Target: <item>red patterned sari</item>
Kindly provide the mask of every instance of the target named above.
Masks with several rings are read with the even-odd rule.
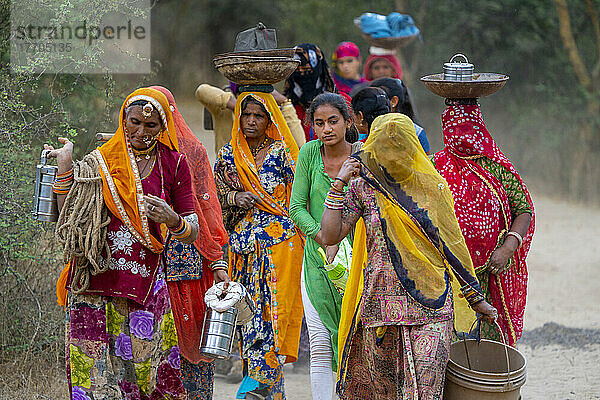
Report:
[[[442,125],[445,148],[434,155],[435,166],[447,181],[453,194],[456,214],[478,275],[485,270],[492,254],[502,242],[512,223],[511,209],[505,186],[492,174],[475,160],[485,157],[507,169],[518,181],[531,209],[532,219],[527,233],[523,239],[523,244],[513,255],[510,267],[500,275],[489,274],[489,282],[482,282],[482,287],[487,287],[493,306],[499,310],[498,321],[509,344],[514,346],[522,334],[524,313],[526,301],[528,274],[526,263],[526,257],[530,247],[535,225],[535,217],[532,199],[521,177],[510,161],[502,152],[486,129],[479,106],[475,105],[454,105],[446,108],[442,115]]]

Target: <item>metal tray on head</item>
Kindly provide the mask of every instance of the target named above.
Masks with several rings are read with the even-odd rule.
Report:
[[[507,75],[494,73],[474,73],[472,81],[454,81],[444,80],[444,73],[424,76],[420,79],[429,90],[440,97],[455,99],[466,98],[479,98],[491,95],[502,88],[510,78]]]
[[[213,61],[214,63],[218,60],[233,57],[245,56],[258,57],[279,57],[292,58],[295,53],[295,48],[283,48],[279,49],[259,50],[250,51],[232,52],[218,54],[214,56]]]
[[[258,85],[273,84],[278,82],[284,80],[292,74],[300,63],[300,60],[290,57],[239,56],[238,53],[231,53],[236,54],[226,58],[222,58],[213,60],[215,66],[227,79],[240,85]]]

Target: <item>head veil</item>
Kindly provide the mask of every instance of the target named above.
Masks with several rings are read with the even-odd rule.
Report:
[[[426,307],[442,308],[447,288],[447,280],[452,281],[455,305],[455,324],[459,330],[467,330],[474,316],[465,299],[459,297],[461,281],[478,287],[472,262],[454,212],[452,194],[445,180],[435,169],[420,146],[412,121],[403,114],[391,113],[376,118],[372,126],[372,131],[361,151],[355,156],[364,167],[361,175],[377,192],[376,196],[386,227],[387,243],[399,279],[409,295]]]
[[[293,170],[295,171],[299,149],[275,100],[270,93],[256,92],[243,92],[238,96],[234,111],[235,117],[232,132],[231,144],[236,167],[240,181],[245,190],[256,194],[264,200],[254,206],[275,215],[288,215],[288,211],[278,206],[271,196],[261,185],[256,164],[240,125],[241,109],[241,103],[248,96],[252,96],[264,106],[268,113],[271,122],[265,134],[273,140],[284,142],[286,153]],[[287,190],[287,204],[291,193],[291,181]]]
[[[499,242],[510,228],[512,221],[511,211],[506,191],[497,178],[475,161],[478,158],[485,156],[508,170],[519,182],[532,212],[532,219],[527,233],[523,239],[522,245],[515,253],[512,266],[498,276],[490,274],[489,286],[492,303],[499,311],[498,321],[504,332],[509,332],[509,344],[513,345],[522,334],[528,275],[525,260],[529,250],[535,227],[535,216],[532,198],[523,180],[513,165],[497,145],[485,126],[479,106],[475,105],[452,105],[446,108],[442,115],[442,124],[444,149],[435,154],[435,166],[448,182],[454,195],[456,215],[463,231],[476,269],[485,268],[490,257]],[[490,202],[494,197],[498,202]]]
[[[133,102],[139,100],[149,101],[159,112],[164,129],[158,136],[158,142],[172,150],[178,151],[178,143],[172,114],[166,96],[157,90],[150,88],[140,88],[128,96],[122,106],[119,115],[118,128],[113,137],[97,150],[99,154],[98,158],[103,184],[103,198],[108,209],[127,226],[131,232],[144,246],[157,253],[161,252],[163,248],[162,241],[150,234],[143,195],[140,176],[131,146],[124,132],[124,125],[125,109]]]

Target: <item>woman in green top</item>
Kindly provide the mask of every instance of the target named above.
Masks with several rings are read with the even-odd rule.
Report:
[[[300,149],[293,185],[290,204],[290,216],[296,224],[307,236],[304,252],[301,285],[305,316],[309,333],[311,356],[310,365],[312,396],[314,400],[324,399],[331,400],[334,390],[333,370],[337,370],[337,334],[340,316],[342,297],[328,276],[318,252],[319,248],[324,247],[328,263],[332,263],[339,249],[338,245],[326,246],[322,244],[320,223],[324,208],[325,198],[343,163],[350,155],[360,150],[361,143],[350,144],[345,139],[346,131],[351,127],[352,122],[348,107],[343,97],[332,93],[325,93],[316,97],[307,111],[307,116],[318,138],[307,143]],[[347,240],[339,245],[351,249],[351,245]]]

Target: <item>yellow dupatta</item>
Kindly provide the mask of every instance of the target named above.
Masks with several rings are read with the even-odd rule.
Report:
[[[419,144],[412,121],[402,114],[393,113],[378,117],[374,122],[370,135],[358,156],[365,169],[372,173],[371,179],[364,178],[376,188],[375,195],[382,220],[386,220],[388,238],[400,255],[408,279],[414,284],[419,302],[433,302],[443,296],[446,290],[445,272],[448,272],[453,294],[456,330],[467,331],[475,319],[475,314],[461,294],[459,280],[449,263],[450,258],[456,268],[459,262],[462,268],[458,267],[461,279],[476,283],[475,273],[471,259],[454,213],[452,196],[446,182],[436,171]],[[360,305],[363,287],[363,269],[367,259],[366,244],[366,232],[362,220],[356,226],[351,270],[343,300],[338,346],[343,361],[339,363],[338,376],[340,380],[345,379],[345,363],[353,334],[360,317]],[[399,200],[399,187],[404,197]]]
[[[159,239],[151,235],[148,225],[140,176],[135,159],[124,131],[123,122],[127,106],[137,100],[150,101],[159,112],[161,120],[166,128],[158,135],[158,141],[173,150],[178,151],[178,143],[171,110],[166,96],[158,90],[150,88],[140,88],[127,96],[120,110],[117,130],[111,139],[93,152],[100,165],[100,173],[103,183],[103,199],[110,212],[124,223],[132,234],[146,247],[157,254],[163,251],[163,245]],[[58,280],[56,292],[58,305],[62,306],[66,304],[67,291],[65,287],[67,282],[69,271],[69,263],[62,270]]]

